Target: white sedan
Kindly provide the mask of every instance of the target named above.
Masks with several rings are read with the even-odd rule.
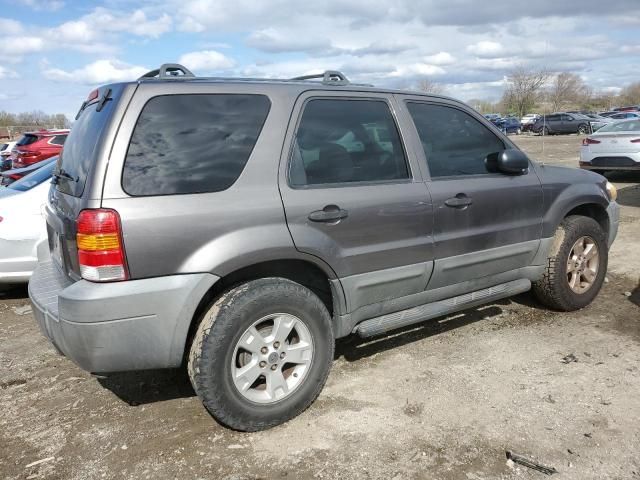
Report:
[[[606,125],[587,137],[583,139],[580,154],[580,168],[595,171],[602,174],[607,171],[624,170],[640,170],[640,119],[634,119],[620,121]]]
[[[45,221],[42,216],[41,207],[46,201],[55,161],[48,161],[43,167],[15,182],[8,187],[0,188],[0,283],[22,283],[28,281],[37,263],[36,244],[47,237]]]

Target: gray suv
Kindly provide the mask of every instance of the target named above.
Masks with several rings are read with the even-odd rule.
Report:
[[[287,80],[197,78],[180,65],[165,65],[134,82],[105,85],[92,93],[82,106],[59,161],[45,211],[49,240],[39,246],[39,265],[28,287],[39,327],[58,350],[89,372],[100,373],[185,366],[198,396],[215,419],[234,429],[252,431],[273,427],[303,412],[320,393],[334,359],[334,340],[352,334],[370,337],[532,289],[541,302],[557,310],[576,310],[592,302],[604,281],[609,247],[617,234],[618,218],[615,189],[604,177],[585,171],[536,164],[479,114],[461,102],[445,97],[352,84],[339,72]]]

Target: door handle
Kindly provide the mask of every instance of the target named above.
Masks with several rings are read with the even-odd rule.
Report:
[[[336,205],[327,205],[321,210],[311,212],[308,216],[309,220],[316,222],[335,222],[345,218],[348,216],[348,211],[340,208]]]
[[[456,196],[448,199],[444,202],[446,206],[454,208],[462,209],[472,204],[472,199],[464,194],[457,194]]]

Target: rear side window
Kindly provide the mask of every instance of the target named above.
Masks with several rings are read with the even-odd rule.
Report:
[[[65,141],[66,141],[67,135],[56,135],[49,140],[49,143],[55,145],[60,145],[60,146],[64,145]]]
[[[447,106],[412,102],[408,102],[407,105],[416,127],[426,156],[429,169],[432,178],[453,176],[486,174],[490,173],[485,166],[485,158],[490,154],[504,150],[504,143],[484,125],[473,117],[461,110]]]
[[[35,143],[38,139],[38,135],[26,134],[18,141],[16,145],[19,146],[26,146]]]
[[[297,186],[402,180],[410,177],[409,171],[399,134],[386,101],[375,100],[315,99],[306,104],[296,135],[291,159],[289,177],[291,186]]]
[[[135,126],[125,161],[122,180],[123,189],[131,196],[143,196],[216,192],[229,188],[240,176],[256,143],[270,108],[270,101],[265,95],[240,94],[184,94],[153,97],[144,107]]]

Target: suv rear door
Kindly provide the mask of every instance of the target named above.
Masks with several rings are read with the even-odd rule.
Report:
[[[54,172],[57,176],[51,189],[45,211],[51,256],[65,274],[73,280],[80,280],[76,241],[76,219],[82,208],[100,208],[100,195],[102,190],[103,172],[96,164],[103,161],[105,166],[118,123],[111,121],[114,117],[118,117],[126,107],[125,84],[116,84],[102,87],[98,91],[98,96],[88,104],[84,105],[66,140]]]
[[[524,175],[506,175],[499,173],[491,173],[486,170],[484,160],[488,154],[512,147],[507,140],[496,135],[478,114],[454,102],[434,101],[420,97],[402,96],[402,105],[414,122],[418,145],[422,144],[421,159],[428,167],[430,178],[427,182],[434,208],[434,240],[435,266],[429,289],[452,285],[513,270],[530,265],[538,249],[542,229],[543,199],[541,182],[532,168]]]
[[[280,171],[280,188],[288,226],[297,249],[321,258],[330,265],[342,282],[350,313],[359,307],[423,291],[432,269],[432,208],[415,156],[405,148],[394,113],[395,107],[392,95],[357,92],[339,92],[318,91],[304,93],[297,101],[285,143]]]

